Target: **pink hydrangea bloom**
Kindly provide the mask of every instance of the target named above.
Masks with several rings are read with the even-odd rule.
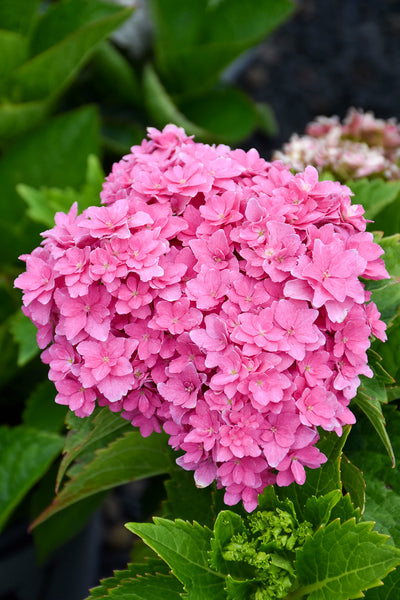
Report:
[[[101,194],[103,207],[91,207],[78,216],[75,204],[68,215],[57,214],[55,227],[43,233],[42,246],[22,257],[27,267],[14,284],[23,291],[23,310],[38,328],[38,341],[58,392],[56,402],[68,405],[79,416],[90,415],[96,404],[120,413],[146,436],[164,429],[173,448],[182,452],[177,464],[194,472],[195,483],[202,488],[215,480],[225,491],[225,502],[230,505],[242,500],[247,511],[256,508],[258,495],[269,484],[305,483],[306,468],[318,468],[327,459],[316,447],[318,427],[341,435],[343,425],[355,423],[348,406],[360,382],[360,375],[371,376],[366,357],[372,335],[385,340],[385,326],[360,279],[381,279],[388,276],[381,257],[382,251],[367,232],[362,207],[351,205],[349,189],[337,182],[320,182],[315,167],[295,175],[280,162],[265,163],[254,149],[248,152],[198,143],[172,124],[161,131],[149,128],[149,138],[113,167]],[[397,140],[388,134],[388,144]]]
[[[282,149],[274,153],[274,159],[280,160],[299,172],[304,170],[307,165],[314,165],[319,171],[328,170],[336,177],[343,181],[365,177],[373,177],[377,175],[388,180],[400,180],[400,126],[394,119],[386,120],[376,118],[372,112],[365,112],[351,108],[342,123],[338,117],[320,117],[307,125],[305,135],[301,136],[294,134]]]

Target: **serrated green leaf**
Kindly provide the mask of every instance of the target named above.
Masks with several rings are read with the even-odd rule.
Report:
[[[168,471],[169,463],[165,450],[165,436],[160,434],[154,434],[144,439],[138,431],[131,431],[118,438],[106,447],[97,451],[93,460],[87,464],[71,479],[65,485],[49,507],[34,521],[33,528],[39,524],[65,508],[87,497],[128,482],[162,474]]]
[[[361,471],[343,454],[341,461],[340,470],[342,484],[347,493],[349,494],[354,507],[358,507],[362,513],[364,511],[365,503],[365,482]]]
[[[318,497],[312,496],[307,499],[304,510],[304,518],[311,523],[315,529],[328,523],[332,510],[342,497],[341,490],[333,490],[327,494]]]
[[[28,426],[33,427],[39,430],[57,433],[61,432],[64,426],[64,421],[66,413],[67,407],[56,404],[54,400],[55,396],[55,390],[53,382],[44,379],[34,390],[27,400],[25,406],[22,417],[24,424]]]
[[[252,597],[255,591],[260,585],[259,581],[251,579],[239,580],[235,579],[228,575],[226,579],[226,584],[227,600],[247,600]]]
[[[214,535],[211,540],[210,565],[216,570],[222,573],[227,574],[232,572],[232,567],[228,565],[223,556],[223,549],[229,542],[234,534],[240,533],[244,531],[244,523],[241,516],[229,510],[226,510],[219,513],[215,522],[214,529]]]
[[[397,546],[400,546],[400,495],[396,493],[382,482],[375,477],[365,474],[366,484],[366,505],[363,520],[372,520],[376,522],[376,528],[382,533],[390,535]]]
[[[331,521],[338,519],[343,523],[350,519],[355,518],[357,522],[360,520],[361,514],[360,508],[354,508],[352,501],[349,494],[345,494],[347,495],[341,497],[339,501],[333,508],[330,517]]]
[[[77,417],[70,411],[67,416],[67,425],[70,430],[63,449],[63,458],[60,464],[57,476],[56,487],[57,492],[68,468],[81,454],[98,448],[99,442],[109,443],[112,433],[115,438],[121,435],[125,431],[131,431],[130,426],[119,414],[112,413],[108,408],[97,409],[90,417],[83,418]]]
[[[13,263],[18,255],[26,252],[37,245],[41,228],[33,225],[31,220],[25,216],[25,204],[16,191],[16,186],[23,181],[24,184],[34,187],[46,186],[51,187],[62,187],[66,186],[79,187],[84,182],[87,156],[98,152],[98,121],[96,111],[92,108],[83,108],[51,119],[43,126],[37,129],[26,138],[22,138],[14,143],[12,147],[0,160],[0,178],[2,182],[2,193],[0,199],[0,206],[2,217],[0,224],[0,246],[2,261]],[[41,160],[36,160],[39,155]]]
[[[192,600],[225,600],[224,583],[225,578],[220,574],[212,570],[208,563],[208,551],[210,547],[211,531],[207,528],[201,527],[196,521],[192,524],[180,520],[172,521],[165,519],[154,517],[154,524],[127,523],[126,527],[138,535],[162,558],[167,562],[175,576],[183,583],[186,593],[185,598]]]
[[[36,338],[37,328],[33,324],[28,317],[23,314],[22,311],[18,311],[9,319],[10,329],[11,332],[15,341],[18,345],[19,350],[17,363],[20,367],[26,364],[39,353],[39,349]]]
[[[303,547],[297,552],[296,563],[296,570],[298,581],[298,588],[288,596],[288,600],[292,600],[306,596],[311,600],[345,600],[362,597],[362,591],[378,585],[388,572],[400,563],[400,549],[387,544],[387,537],[372,531],[373,523],[357,523],[352,519],[342,524],[338,521],[334,521],[327,526],[318,530],[312,538],[307,539]]]
[[[3,426],[0,430],[0,530],[3,526],[10,514],[30,489],[46,471],[61,449],[63,441],[59,435],[22,426],[11,428]]]
[[[387,577],[384,579],[383,586],[376,587],[372,589],[367,591],[365,595],[366,600],[398,600],[398,596],[400,587],[400,568],[399,568],[389,573]]]
[[[125,580],[116,588],[112,589],[106,597],[114,600],[182,600],[182,594],[183,590],[182,585],[173,575],[155,574],[157,575],[147,575]]]
[[[168,574],[170,571],[165,562],[158,558],[146,560],[146,563],[134,564],[128,564],[126,569],[114,571],[114,576],[103,579],[100,583],[100,585],[90,590],[90,598],[104,598],[109,597],[108,595],[109,591],[116,587],[124,580],[130,579],[140,575],[142,576],[150,574]]]
[[[18,99],[35,100],[43,99],[49,96],[53,98],[60,94],[72,80],[88,59],[95,46],[105,38],[131,15],[132,10],[128,8],[122,8],[117,5],[108,4],[91,0],[66,0],[55,5],[51,11],[51,25],[55,21],[62,24],[61,28],[64,35],[60,40],[58,29],[55,33],[54,45],[42,49],[39,43],[39,49],[43,50],[17,69],[14,79]],[[67,6],[69,19],[73,14],[79,16],[86,13],[82,11],[82,7],[91,6],[87,12],[91,17],[89,21],[83,23],[74,30],[75,18],[71,23],[62,16]],[[45,16],[39,26],[38,40],[48,40],[48,32],[54,31],[54,27],[48,24]],[[98,6],[108,7],[99,16]],[[57,11],[61,13],[55,20],[54,15]],[[44,29],[47,35],[42,35]],[[66,31],[63,30],[66,23]]]
[[[321,432],[321,438],[317,444],[317,446],[325,455],[329,460],[317,469],[306,469],[307,475],[305,483],[301,486],[294,482],[286,488],[277,488],[277,494],[282,499],[288,498],[293,501],[297,516],[300,519],[304,518],[304,507],[307,501],[310,496],[322,496],[334,490],[341,489],[340,470],[341,453],[350,430],[350,426],[345,426],[341,438],[334,433]]]
[[[248,96],[239,90],[234,88],[227,88],[225,89],[216,89],[180,104],[180,110],[189,120],[212,134],[217,141],[232,144],[250,135],[257,125],[258,117],[255,107]]]

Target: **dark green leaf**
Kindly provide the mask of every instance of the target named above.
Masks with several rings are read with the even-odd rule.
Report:
[[[390,535],[397,546],[400,546],[400,495],[395,492],[375,477],[366,474],[366,505],[363,520],[375,521],[377,529],[382,533]]]
[[[0,140],[1,146],[6,146],[6,142],[32,129],[42,121],[49,109],[49,103],[46,101],[37,101],[20,103],[16,104],[5,100],[0,105]]]
[[[2,528],[10,514],[30,489],[46,471],[61,449],[63,441],[59,435],[22,426],[11,428],[3,426],[0,430],[0,528]]]
[[[103,598],[108,597],[108,592],[119,585],[122,581],[131,579],[137,576],[142,576],[150,574],[156,575],[157,573],[166,575],[170,572],[169,568],[164,561],[158,558],[152,558],[142,564],[128,564],[126,569],[114,571],[114,576],[103,579],[100,583],[100,585],[90,590],[91,594],[90,598]]]
[[[165,59],[172,52],[177,48],[182,49],[195,46],[201,41],[204,30],[209,27],[209,22],[206,21],[206,14],[207,0],[192,0],[188,3],[187,0],[149,0],[149,6],[155,29],[155,45],[157,55],[161,56]]]
[[[365,595],[366,600],[398,600],[398,596],[400,587],[400,570],[399,568],[389,573],[387,577],[385,578],[383,586],[376,587],[372,589],[367,591]]]
[[[114,441],[107,447],[97,451],[93,460],[87,464],[70,480],[64,486],[53,502],[36,520],[33,526],[37,525],[63,509],[81,500],[99,492],[136,480],[149,477],[167,472],[169,467],[169,463],[165,449],[165,437],[160,434],[154,434],[144,439],[138,431],[131,431]]]
[[[13,72],[24,60],[27,53],[27,39],[23,36],[16,32],[1,30],[1,20],[0,23],[0,54],[1,58],[0,65],[0,98],[9,97],[9,81]]]
[[[340,471],[342,484],[345,491],[349,494],[354,506],[359,508],[362,513],[364,511],[365,501],[365,482],[361,471],[353,464],[349,460],[344,454],[341,460]]]
[[[241,516],[229,510],[226,510],[219,513],[214,526],[214,536],[211,540],[210,565],[216,570],[222,573],[227,574],[232,572],[232,568],[223,557],[223,552],[224,548],[230,541],[233,535],[244,531],[244,524]]]
[[[206,131],[199,127],[184,116],[175,105],[162,84],[152,66],[149,64],[144,68],[143,81],[143,90],[145,103],[150,115],[154,120],[155,124],[162,127],[169,123],[173,123],[184,128],[188,135],[192,134],[203,140],[210,139],[210,134]]]
[[[196,520],[204,525],[212,527],[214,520],[214,512],[212,490],[212,486],[202,489],[197,488],[194,482],[193,472],[174,467],[171,470],[171,477],[165,483],[167,498],[163,505],[162,516],[169,519],[179,518],[190,521]]]
[[[390,439],[387,432],[385,420],[380,402],[372,395],[368,395],[368,390],[359,391],[353,401],[362,411],[368,418],[378,434],[394,466],[395,462],[395,458]]]
[[[45,380],[37,386],[27,400],[25,406],[22,417],[24,424],[42,431],[47,431],[57,433],[62,432],[64,425],[64,421],[67,407],[56,404],[54,400],[55,396],[55,390],[53,382]]]
[[[201,95],[180,105],[181,112],[192,122],[211,133],[217,141],[232,144],[250,135],[257,125],[258,117],[254,104],[250,100],[244,93],[239,90],[232,88],[213,90],[206,94]]]
[[[76,417],[72,412],[68,412],[67,417],[67,425],[70,431],[63,449],[63,458],[60,465],[57,477],[56,488],[57,492],[68,468],[81,454],[98,448],[100,442],[104,445],[108,444],[112,435],[114,439],[126,431],[131,431],[130,426],[119,414],[112,413],[108,408],[96,409],[94,414],[89,417],[84,418]]]
[[[362,596],[362,591],[380,584],[381,579],[400,562],[400,550],[386,543],[388,538],[372,530],[373,523],[357,523],[352,519],[342,524],[337,520],[318,530],[313,537],[309,538],[297,553],[296,562],[296,570],[299,587],[287,597],[292,600],[306,596],[310,600],[345,600]]]
[[[21,33],[28,33],[36,13],[40,0],[2,0],[0,3],[0,18],[1,28]]]
[[[352,502],[349,494],[345,494],[347,495],[341,497],[339,501],[333,508],[331,512],[330,519],[332,521],[339,518],[342,523],[352,518],[355,518],[357,522],[359,521],[361,516],[361,512],[359,508],[355,509]]]
[[[154,524],[140,523],[127,523],[127,528],[138,535],[162,558],[167,562],[175,576],[182,582],[187,593],[185,597],[189,600],[225,600],[224,583],[225,577],[211,569],[208,562],[208,554],[212,532],[208,528],[204,528],[195,522],[191,524],[182,520],[170,521],[166,519],[154,517]]]

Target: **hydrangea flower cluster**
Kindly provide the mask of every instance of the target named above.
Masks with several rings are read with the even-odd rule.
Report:
[[[212,146],[196,142],[181,129],[169,124],[161,132],[150,127],[148,139],[112,167],[101,194],[103,206],[91,207],[78,216],[75,204],[68,214],[57,213],[53,229],[44,232],[42,245],[23,257],[27,267],[14,284],[23,290],[23,310],[38,328],[38,341],[58,393],[56,399],[82,417],[90,415],[96,404],[121,412],[145,437],[163,428],[173,449],[182,451],[177,464],[193,472],[197,486],[203,487],[215,480],[225,491],[225,502],[231,506],[242,499],[248,512],[257,506],[257,495],[269,484],[305,483],[305,467],[318,468],[327,458],[314,446],[319,439],[317,427],[342,435],[342,426],[356,420],[347,406],[356,393],[360,375],[372,376],[366,356],[371,334],[385,340],[385,325],[359,278],[378,279],[389,277],[380,256],[383,252],[366,230],[362,206],[351,205],[349,189],[334,181],[319,182],[315,167],[295,175],[280,162],[267,163],[255,151],[232,150],[224,145]]]
[[[365,177],[371,177],[378,176],[388,180],[395,180],[400,179],[400,127],[394,119],[387,120],[377,119],[372,112],[365,112],[350,108],[342,124],[337,116],[329,117],[320,117],[306,126],[306,134],[302,136],[294,134],[281,150],[274,153],[274,158],[283,162],[299,172],[305,169],[307,165],[314,165],[319,171],[328,170],[337,178],[343,181]]]

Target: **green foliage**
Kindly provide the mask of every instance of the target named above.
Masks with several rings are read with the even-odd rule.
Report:
[[[43,475],[62,448],[63,438],[57,434],[22,426],[11,428],[4,426],[0,428],[0,529],[2,529],[9,516],[25,495]]]
[[[303,547],[298,551],[296,561],[296,569],[298,576],[298,583],[296,589],[287,598],[292,600],[306,596],[311,600],[347,600],[351,598],[361,597],[362,591],[380,584],[381,580],[400,562],[400,550],[386,543],[388,538],[372,530],[373,523],[357,523],[352,519],[342,524],[337,520],[320,529],[306,541]]]
[[[70,479],[65,484],[52,503],[35,521],[35,526],[62,510],[90,496],[134,480],[141,479],[168,472],[169,462],[165,449],[165,437],[159,434],[154,434],[147,438],[143,438],[139,431],[133,430],[119,437],[107,446],[96,451],[91,460],[85,463],[83,467],[77,469]]]

